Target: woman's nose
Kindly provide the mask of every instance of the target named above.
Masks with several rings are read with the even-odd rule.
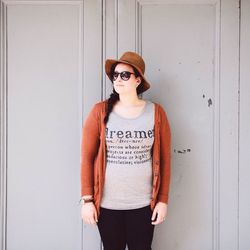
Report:
[[[116,81],[120,81],[118,82],[122,81],[120,74],[119,74],[116,80]]]

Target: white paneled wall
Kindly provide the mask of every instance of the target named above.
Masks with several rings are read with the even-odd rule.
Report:
[[[80,149],[81,127],[92,105],[96,102],[109,97],[112,86],[104,71],[105,58],[117,58],[126,50],[136,51],[142,55],[146,63],[146,75],[152,86],[142,97],[160,103],[167,111],[172,130],[172,174],[167,221],[156,227],[153,244],[153,250],[250,250],[249,230],[250,226],[249,163],[250,118],[249,114],[250,82],[249,68],[250,62],[250,2],[246,0],[115,0],[22,1],[1,0],[0,10],[1,18],[0,74],[1,92],[1,205],[0,250],[58,249],[67,250],[101,250],[102,246],[97,227],[83,224],[80,215],[80,207],[76,205],[80,194]]]
[[[1,82],[6,88],[6,109],[7,113],[6,128],[7,143],[5,149],[6,165],[2,166],[6,169],[6,184],[5,189],[7,196],[5,203],[6,209],[4,230],[6,234],[5,243],[2,236],[2,249],[15,250],[70,249],[81,250],[81,223],[78,204],[80,187],[79,178],[79,148],[81,132],[82,96],[82,53],[83,3],[79,1],[28,1],[1,1],[1,11],[2,29],[6,30],[6,36],[1,39],[6,42],[6,58],[2,58],[2,63],[6,65],[5,71],[0,71],[5,77]]]
[[[239,105],[239,117],[240,115],[239,124],[239,191],[239,198],[238,211],[239,219],[238,223],[239,237],[239,250],[245,250],[250,249],[250,240],[249,236],[250,220],[250,200],[249,196],[250,186],[249,178],[250,174],[249,166],[250,160],[250,147],[249,145],[250,139],[250,94],[250,37],[249,28],[250,30],[250,1],[246,0],[242,0],[241,3],[241,21],[240,44],[240,80],[239,90],[240,94]]]

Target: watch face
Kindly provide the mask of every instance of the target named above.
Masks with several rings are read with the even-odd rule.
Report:
[[[85,199],[82,200],[83,204],[88,203],[93,201],[93,199],[88,199],[84,200]]]
[[[84,204],[85,203],[94,201],[93,197],[84,199],[83,197],[79,200],[79,204]]]

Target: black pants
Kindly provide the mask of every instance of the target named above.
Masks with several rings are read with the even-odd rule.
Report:
[[[127,243],[129,250],[152,250],[151,246],[153,238],[154,227],[151,223],[152,212],[149,205],[142,208],[127,210],[113,210],[100,207],[100,215],[97,223],[101,238],[104,246],[104,250],[124,250]]]

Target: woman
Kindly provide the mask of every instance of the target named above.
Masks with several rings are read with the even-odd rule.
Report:
[[[150,85],[144,76],[145,64],[141,56],[133,52],[125,52],[119,60],[106,59],[105,70],[113,85],[113,92],[107,100],[95,104],[84,123],[81,150],[81,185],[82,217],[85,223],[97,224],[105,250],[124,250],[127,244],[130,250],[149,250],[151,247],[155,225],[162,223],[166,219],[170,178],[170,172],[171,132],[166,113],[160,104],[139,98],[138,95],[149,89]]]

